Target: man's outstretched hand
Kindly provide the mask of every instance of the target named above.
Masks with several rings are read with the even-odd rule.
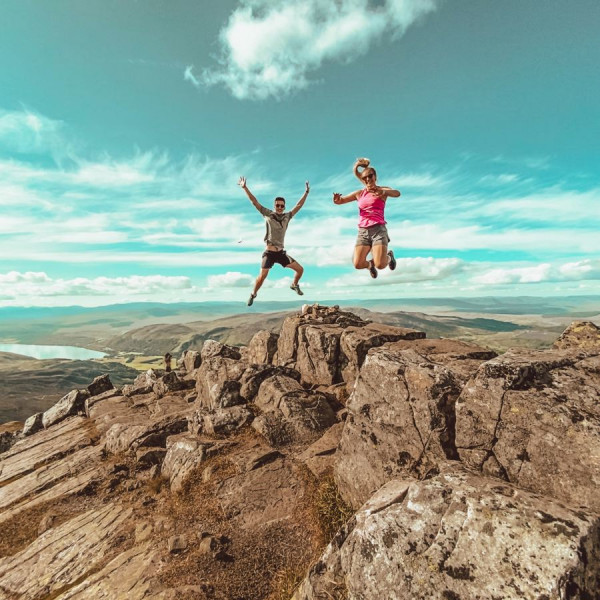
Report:
[[[240,187],[245,188],[246,186],[246,178],[242,176],[239,179],[238,184]]]

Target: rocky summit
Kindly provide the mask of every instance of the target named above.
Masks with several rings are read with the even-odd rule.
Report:
[[[600,588],[600,337],[593,323],[573,323],[549,350],[514,349],[500,356],[482,347],[449,339],[427,339],[424,332],[370,322],[338,308],[313,305],[284,320],[279,335],[262,330],[243,348],[210,341],[182,353],[175,371],[148,370],[120,389],[105,375],[69,393],[43,413],[0,426],[0,600],[130,599],[299,600],[599,600]]]

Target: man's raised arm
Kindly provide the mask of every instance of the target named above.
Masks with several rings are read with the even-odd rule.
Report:
[[[291,213],[292,216],[295,216],[300,209],[301,209],[305,202],[310,190],[309,182],[307,180],[305,183],[305,192],[296,205],[292,210]]]
[[[268,210],[260,204],[254,195],[250,191],[247,186],[246,179],[245,177],[241,176],[237,184],[243,189],[250,200],[256,209],[263,214]]]

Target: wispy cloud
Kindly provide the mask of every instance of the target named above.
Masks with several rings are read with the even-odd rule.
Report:
[[[494,285],[507,284],[523,284],[549,282],[560,282],[594,280],[600,280],[600,259],[584,259],[579,261],[560,264],[554,264],[546,263],[530,266],[507,268],[493,268],[472,278],[473,283]]]
[[[8,111],[0,109],[0,150],[4,147],[12,152],[33,154],[46,153],[54,153],[59,150],[64,153],[64,123],[58,120],[53,120],[34,111],[25,109],[20,111]]]
[[[192,288],[190,278],[179,276],[171,277],[160,275],[141,276],[137,275],[112,278],[107,277],[62,279],[49,277],[45,272],[22,272],[12,271],[4,274],[0,273],[0,298],[7,299],[29,299],[39,297],[59,296],[63,297],[76,296],[116,296],[127,297],[138,295],[144,295],[176,290],[186,290]]]
[[[383,38],[397,39],[417,20],[436,9],[437,0],[384,0],[380,3],[369,0],[340,0],[332,3],[319,0],[242,0],[220,33],[221,57],[222,68],[209,69],[196,77],[190,65],[185,70],[184,79],[196,86],[222,84],[238,99],[264,99],[268,97],[281,97],[306,87],[310,83],[309,76],[325,63],[334,61],[347,63],[364,54]]]
[[[415,257],[411,258],[401,258],[397,260],[397,267],[395,271],[384,270],[380,272],[378,279],[374,280],[372,284],[377,286],[443,280],[457,275],[463,271],[465,267],[464,262],[455,258],[446,258],[438,259],[431,257]],[[366,271],[360,270],[343,276],[330,279],[327,283],[327,287],[355,287],[364,283]]]

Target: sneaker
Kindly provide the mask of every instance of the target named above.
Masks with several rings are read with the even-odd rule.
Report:
[[[248,306],[252,306],[253,302],[256,297],[256,295],[251,293],[247,303]]]
[[[303,294],[302,290],[300,288],[299,284],[293,284],[290,286],[290,290],[291,289],[297,293],[298,295],[302,296]]]
[[[387,254],[389,259],[388,264],[388,266],[391,271],[395,270],[397,263],[392,250],[391,250],[387,252]]]
[[[372,260],[370,260],[368,269],[370,274],[372,278],[377,278],[378,274],[378,272],[376,268],[375,269],[374,261]]]

